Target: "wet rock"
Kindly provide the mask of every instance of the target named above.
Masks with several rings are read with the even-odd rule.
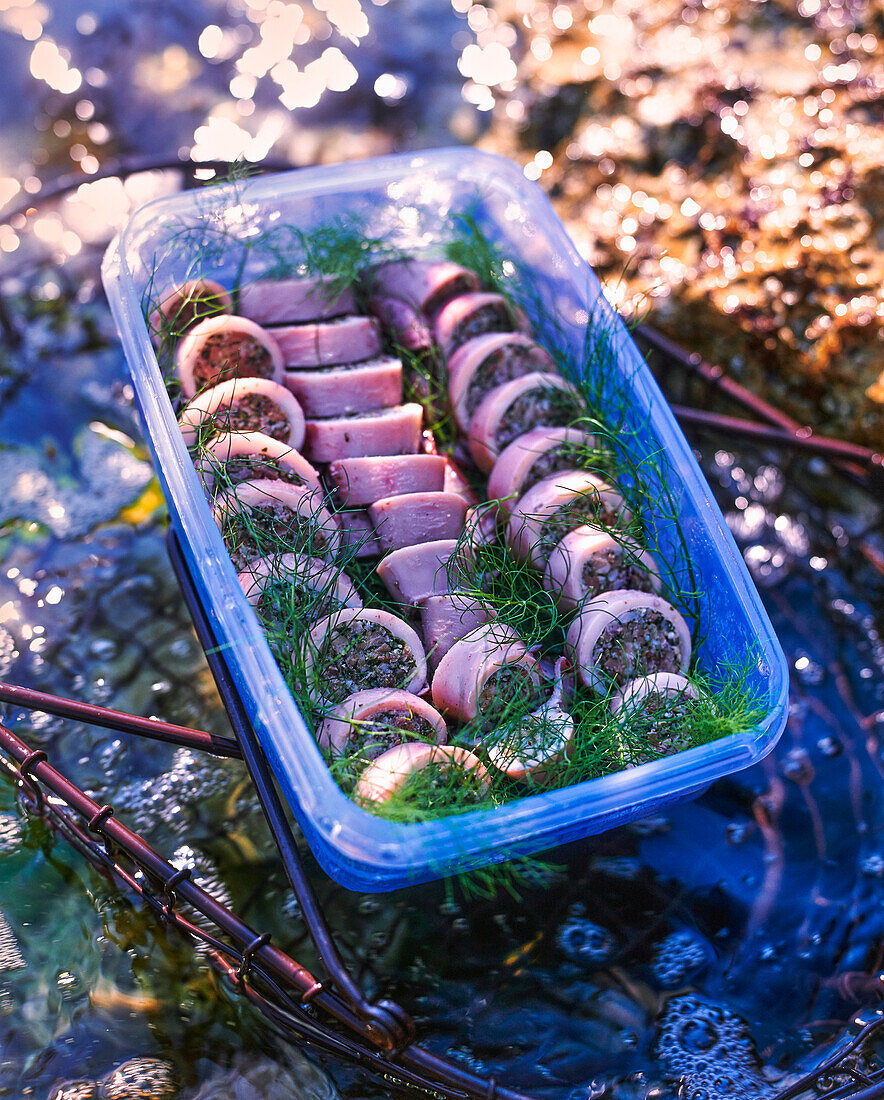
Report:
[[[80,1079],[63,1081],[54,1086],[48,1095],[48,1100],[98,1100],[98,1086],[96,1082],[88,1079]]]
[[[179,1084],[175,1072],[168,1063],[158,1059],[147,1057],[129,1059],[112,1071],[100,1081],[97,1100],[175,1100],[179,1095]]]

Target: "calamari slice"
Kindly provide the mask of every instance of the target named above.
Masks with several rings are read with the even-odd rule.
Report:
[[[187,281],[170,291],[149,317],[149,326],[152,339],[157,345],[167,338],[176,339],[205,318],[219,314],[228,314],[232,312],[232,303],[230,295],[220,283],[208,278],[198,278]]]
[[[311,370],[286,370],[283,383],[296,397],[307,416],[314,418],[356,414],[399,404],[402,400],[403,393],[401,360],[390,357],[380,357],[358,363],[337,365],[331,367]]]
[[[685,620],[675,608],[659,595],[629,590],[616,590],[599,595],[586,603],[568,630],[565,648],[581,681],[593,691],[602,694],[612,685],[621,689],[633,678],[657,672],[675,672],[683,674],[688,670],[691,657],[691,635]]]
[[[421,601],[421,626],[428,663],[431,670],[435,670],[454,644],[477,628],[496,618],[496,612],[485,603],[468,595],[454,591],[426,597]]]
[[[385,556],[376,567],[376,571],[393,598],[405,604],[413,605],[431,596],[447,593],[456,577],[451,561],[458,544],[456,539],[442,539],[403,547]]]
[[[328,468],[328,479],[334,487],[335,499],[344,507],[367,505],[384,497],[407,493],[442,491],[445,485],[446,459],[442,455],[419,454],[347,458],[331,462]]]
[[[357,308],[352,288],[343,285],[333,276],[302,277],[276,280],[259,279],[241,288],[238,299],[238,312],[260,324],[296,323],[314,321],[355,312]]]
[[[302,446],[305,435],[305,419],[302,409],[293,394],[277,381],[261,378],[238,378],[222,382],[201,393],[190,401],[180,415],[179,422],[185,442],[189,447],[203,433],[259,432],[297,449]]]
[[[368,512],[382,550],[387,553],[420,542],[428,542],[457,538],[463,529],[467,503],[458,494],[443,492],[419,492],[400,494],[380,499],[368,506]]]
[[[501,452],[515,439],[537,426],[556,427],[571,426],[583,413],[583,402],[577,390],[560,376],[552,373],[535,372],[515,379],[496,387],[485,395],[476,410],[470,423],[468,443],[473,459],[483,472],[490,472]]]
[[[237,574],[240,584],[247,599],[256,609],[262,619],[269,618],[280,606],[288,613],[302,615],[314,620],[328,615],[344,607],[357,609],[363,607],[363,602],[349,577],[340,570],[318,559],[295,554],[285,554],[258,558],[250,562],[245,570]]]
[[[481,790],[487,788],[489,782],[487,771],[477,756],[463,748],[446,745],[432,745],[416,742],[412,742],[390,749],[370,764],[363,773],[354,791],[356,801],[382,803],[390,800],[397,791],[401,790],[412,776],[430,766],[459,770],[469,773]]]
[[[500,500],[504,511],[508,513],[521,496],[536,483],[560,471],[583,467],[586,454],[596,448],[596,440],[592,435],[575,428],[540,426],[519,436],[506,446],[496,459],[488,480],[488,498]]]
[[[370,761],[395,745],[411,741],[443,743],[447,740],[448,732],[445,720],[433,706],[414,693],[399,689],[371,688],[355,692],[335,707],[322,723],[317,732],[317,740],[321,747],[336,753],[358,746],[365,757]]]
[[[245,481],[266,480],[277,480],[321,492],[318,473],[310,463],[293,447],[260,432],[225,433],[214,437],[197,456],[195,462],[209,493],[213,491],[217,484],[230,485]]]
[[[336,512],[336,517],[341,528],[342,548],[347,554],[359,559],[381,556],[382,550],[368,512],[364,509],[349,509]]]
[[[516,331],[531,332],[525,314],[500,294],[488,292],[473,292],[460,295],[448,301],[440,310],[435,318],[434,333],[435,339],[445,356],[449,356],[468,340],[488,332],[511,332]]]
[[[430,316],[449,300],[458,295],[477,290],[480,283],[475,273],[452,262],[430,259],[411,258],[384,263],[374,268],[370,274],[372,294],[400,299],[404,302]]]
[[[449,392],[457,424],[465,434],[469,431],[472,417],[485,395],[499,385],[530,373],[552,373],[556,369],[549,354],[529,337],[520,333],[507,332],[503,333],[488,333],[472,338],[460,346],[448,360]]]
[[[383,610],[371,608],[357,610],[345,609],[320,620],[310,631],[305,657],[309,689],[312,698],[338,702],[357,691],[371,687],[400,688],[419,694],[426,688],[427,668],[424,649],[418,634],[401,618]]]
[[[296,552],[319,558],[331,558],[339,551],[341,537],[337,522],[324,506],[321,492],[270,480],[244,481],[234,488],[218,495],[213,508],[214,518],[222,532],[229,552],[238,571],[244,571],[252,559],[272,553]]]
[[[631,515],[619,493],[594,475],[584,470],[572,470],[551,475],[536,484],[524,494],[512,508],[506,529],[506,541],[518,557],[542,569],[552,549],[569,531],[590,521],[609,526],[628,523]]]
[[[433,346],[432,332],[428,321],[423,313],[403,299],[384,294],[372,295],[369,306],[371,312],[380,322],[384,330],[392,336],[393,342],[403,349],[417,353],[427,353]]]
[[[232,315],[222,315],[204,319],[188,332],[177,346],[175,360],[183,396],[190,398],[208,388],[232,379],[254,377],[282,382],[283,360],[279,346],[269,333],[248,319]]]
[[[545,784],[554,765],[567,756],[576,732],[573,716],[563,708],[571,695],[571,678],[565,671],[570,667],[563,657],[556,661],[554,686],[550,697],[537,709],[519,721],[516,728],[486,747],[487,759],[494,768],[512,779],[525,780],[529,778],[534,786]]]
[[[517,633],[508,625],[495,621],[475,629],[454,643],[437,667],[432,682],[432,695],[435,706],[447,716],[466,723],[478,717],[484,724],[494,724],[519,701],[526,704],[534,701],[541,683],[539,666]]]
[[[625,589],[659,593],[661,584],[657,563],[651,554],[636,541],[617,532],[591,525],[582,525],[569,532],[551,551],[543,577],[543,587],[551,593],[560,607],[569,609],[606,591]]]
[[[275,326],[269,330],[277,344],[286,368],[313,368],[360,361],[378,356],[381,351],[381,338],[378,323],[374,318],[360,315],[348,315],[336,319],[297,325]]]
[[[326,463],[343,458],[417,453],[421,445],[422,405],[415,403],[405,404],[355,416],[307,420],[304,454],[314,462]]]
[[[632,680],[620,691],[612,696],[610,704],[612,713],[627,719],[618,738],[620,754],[627,769],[693,747],[694,742],[684,724],[692,706],[701,696],[701,692],[682,675],[668,672],[660,672]]]

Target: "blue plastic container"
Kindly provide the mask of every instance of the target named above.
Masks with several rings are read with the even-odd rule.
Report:
[[[775,744],[786,721],[788,674],[785,658],[746,569],[680,429],[626,329],[602,297],[599,281],[580,257],[542,191],[508,160],[469,149],[447,149],[298,171],[159,199],[140,209],[106,253],[103,281],[127,356],[158,475],[194,577],[244,703],[279,782],[319,862],[334,879],[352,889],[383,891],[529,853],[612,828],[699,792],[716,779],[759,761]],[[357,219],[367,234],[413,250],[432,249],[441,239],[449,215],[469,211],[485,236],[511,258],[538,298],[527,304],[541,343],[554,317],[558,346],[563,339],[582,363],[590,318],[589,342],[602,334],[618,368],[618,383],[643,446],[663,445],[669,464],[666,488],[679,499],[680,527],[690,559],[705,585],[699,624],[706,636],[697,658],[701,671],[742,664],[751,653],[750,686],[764,702],[767,715],[757,727],[643,766],[508,803],[501,807],[419,824],[390,823],[359,808],[337,787],[276,665],[254,613],[246,602],[178,428],[144,321],[144,302],[184,279],[206,274],[231,287],[238,278],[255,278],[283,258],[298,262],[296,242],[287,225],[307,232],[342,215]],[[676,528],[661,515],[658,536],[677,558]]]

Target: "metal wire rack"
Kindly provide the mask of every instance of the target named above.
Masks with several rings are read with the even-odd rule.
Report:
[[[281,1031],[378,1076],[390,1090],[415,1090],[441,1099],[529,1100],[523,1094],[472,1073],[419,1045],[409,1014],[391,1000],[369,1001],[348,971],[308,877],[270,771],[202,609],[175,534],[168,535],[169,554],[197,634],[235,734],[234,739],[7,684],[0,684],[0,702],[31,710],[245,762],[285,870],[326,974],[314,975],[193,880],[189,870],[176,868],[142,837],[117,819],[111,806],[98,804],[51,764],[44,750],[34,748],[0,724],[0,762],[19,787],[26,812],[40,816],[96,867],[145,904],[162,924],[205,946],[207,957],[234,989],[252,1003]],[[643,326],[637,333],[671,392],[690,395],[692,385],[715,391],[748,415],[737,417],[681,404],[673,406],[680,421],[694,428],[826,458],[852,479],[872,489],[884,483],[884,457],[866,448],[816,435],[751,393],[719,369],[687,354],[658,332]],[[884,1031],[884,1017],[873,1019],[828,1059],[775,1095],[775,1100],[790,1100],[811,1092],[821,1100],[870,1100],[884,1096],[884,1069],[866,1074],[850,1062],[863,1045]],[[104,174],[123,176],[146,170],[206,167],[182,162],[138,162],[109,166]],[[77,178],[52,186],[40,198],[57,197],[83,181]],[[0,326],[12,343],[16,329],[0,308]]]

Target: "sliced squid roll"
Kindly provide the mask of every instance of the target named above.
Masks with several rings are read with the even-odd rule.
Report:
[[[238,299],[238,309],[241,314],[260,324],[298,323],[326,319],[342,314],[353,314],[357,309],[352,287],[341,287],[335,276],[318,276],[281,279],[259,279],[241,288]]]
[[[448,301],[437,314],[434,327],[435,340],[445,356],[449,356],[468,340],[485,333],[521,331],[530,333],[530,327],[524,313],[500,294],[487,292],[473,292],[460,295]]]
[[[427,542],[457,538],[463,529],[467,503],[462,497],[454,493],[438,492],[400,494],[380,499],[369,506],[368,512],[382,550],[387,553],[420,542]]]
[[[519,498],[536,483],[557,472],[583,467],[585,455],[596,448],[595,437],[578,429],[542,426],[533,429],[519,436],[506,446],[496,459],[488,479],[488,498],[499,500],[505,512],[509,512]]]
[[[168,337],[176,339],[207,317],[232,313],[232,303],[230,295],[220,283],[208,278],[198,278],[187,281],[170,291],[150,315],[149,326],[154,343],[158,344]]]
[[[517,633],[505,624],[495,621],[479,627],[454,643],[438,665],[432,680],[432,695],[435,706],[447,716],[466,723],[476,719],[485,724],[492,725],[508,712],[521,704],[528,706],[535,702],[541,682],[539,666]]]
[[[425,315],[419,310],[403,299],[386,294],[374,294],[370,300],[369,307],[372,314],[377,317],[385,331],[390,334],[395,344],[402,348],[415,353],[426,353],[433,347],[432,331]]]
[[[659,593],[661,584],[657,563],[651,554],[635,541],[611,530],[591,525],[582,525],[569,532],[551,551],[544,573],[543,585],[561,607],[569,609],[603,592],[622,589]]]
[[[465,594],[453,592],[426,597],[421,602],[421,626],[428,663],[431,670],[435,670],[454,644],[477,628],[486,624],[496,618],[496,612],[486,604]]]
[[[309,689],[312,698],[340,702],[349,695],[369,687],[398,688],[418,694],[426,689],[427,667],[423,645],[415,630],[399,617],[380,609],[364,608],[360,610],[344,609],[321,620],[311,629],[305,654]]]
[[[646,763],[691,747],[693,743],[684,725],[691,708],[701,697],[696,687],[678,673],[658,672],[632,680],[612,696],[610,705],[613,714],[630,719],[618,738],[621,755],[627,768]]]
[[[450,397],[457,424],[464,433],[468,432],[473,414],[485,395],[497,386],[527,374],[539,372],[550,373],[556,369],[550,355],[530,338],[522,333],[507,332],[503,333],[488,333],[472,338],[458,348],[448,361],[448,380]]]
[[[506,541],[518,557],[542,569],[551,551],[567,532],[590,521],[607,526],[629,522],[631,515],[620,494],[588,471],[574,470],[551,475],[536,484],[521,497],[511,511],[506,530]]]
[[[218,495],[212,512],[238,571],[244,571],[252,559],[281,551],[303,553],[320,558],[331,558],[339,551],[340,533],[337,522],[324,506],[321,493],[278,481],[259,480],[242,482],[234,488]]]
[[[297,449],[302,446],[305,436],[305,418],[300,405],[292,393],[275,380],[259,378],[237,378],[220,383],[194,397],[183,410],[179,418],[179,423],[185,442],[189,447],[203,434],[248,433],[259,432]]]
[[[657,672],[631,680],[619,691],[612,696],[610,703],[611,710],[614,715],[631,713],[637,711],[652,712],[667,700],[697,701],[701,696],[695,686],[683,675],[672,672]]]
[[[334,708],[321,724],[317,733],[317,740],[322,748],[337,753],[356,746],[367,760],[374,759],[390,748],[410,741],[444,743],[448,736],[445,720],[432,705],[413,693],[401,689],[369,688],[352,694]]]
[[[420,311],[431,316],[445,303],[455,297],[478,289],[479,283],[477,276],[471,271],[452,262],[428,259],[411,258],[382,264],[373,269],[370,276],[373,295],[381,295],[400,299]]]
[[[456,581],[456,571],[451,560],[456,553],[458,542],[454,539],[443,539],[405,546],[386,555],[377,565],[376,572],[394,599],[408,605],[414,605],[428,597],[447,593]]]
[[[691,657],[691,636],[686,622],[677,610],[659,595],[628,590],[616,590],[595,597],[584,604],[568,631],[566,638],[566,650],[581,681],[593,691],[602,694],[611,686],[622,688],[633,678],[658,672],[676,672],[683,675],[688,669]]]
[[[296,397],[307,416],[314,418],[354,414],[396,405],[403,401],[402,360],[390,357],[380,357],[358,363],[346,364],[311,370],[286,370],[283,383]]]
[[[211,492],[217,483],[238,484],[245,481],[264,480],[276,480],[317,491],[321,490],[318,473],[310,463],[293,447],[260,432],[241,432],[215,436],[198,456],[197,463],[207,491]]]
[[[283,375],[283,359],[279,346],[270,334],[248,319],[232,315],[221,315],[203,320],[187,333],[177,346],[175,360],[182,391],[187,398],[228,380],[255,377],[281,382]]]
[[[583,414],[583,404],[578,391],[557,374],[536,372],[515,379],[499,386],[487,393],[478,406],[470,423],[468,443],[473,459],[484,473],[490,472],[500,454],[513,440],[538,426],[555,427],[569,426]]]
[[[306,456],[314,462],[328,463],[341,458],[411,454],[418,452],[421,444],[422,406],[416,403],[407,403],[402,405],[348,417],[308,419],[306,423],[306,435],[303,450]]]
[[[363,602],[349,577],[340,570],[318,559],[295,554],[285,554],[276,556],[263,557],[250,562],[246,570],[239,573],[238,578],[244,594],[263,620],[273,620],[280,610],[310,620],[326,616],[345,607],[357,609],[363,607]]]
[[[381,353],[381,338],[378,323],[374,318],[361,315],[348,315],[336,319],[297,325],[276,326],[269,330],[278,345],[285,367],[289,369],[315,368],[359,361],[374,358]]]
[[[368,513],[365,509],[353,509],[336,512],[336,517],[341,529],[342,547],[348,554],[360,559],[379,556],[382,552],[381,546]]]
[[[384,497],[417,492],[439,492],[445,487],[446,459],[442,455],[419,454],[406,454],[342,459],[331,462],[328,469],[328,480],[334,488],[335,498],[344,507],[368,505]]]
[[[449,770],[457,770],[468,776],[476,786],[476,800],[489,785],[488,773],[478,757],[467,749],[448,745],[430,745],[417,742],[412,742],[391,748],[371,763],[362,774],[354,790],[356,801],[382,803],[388,801],[416,774],[426,768],[433,766]]]

